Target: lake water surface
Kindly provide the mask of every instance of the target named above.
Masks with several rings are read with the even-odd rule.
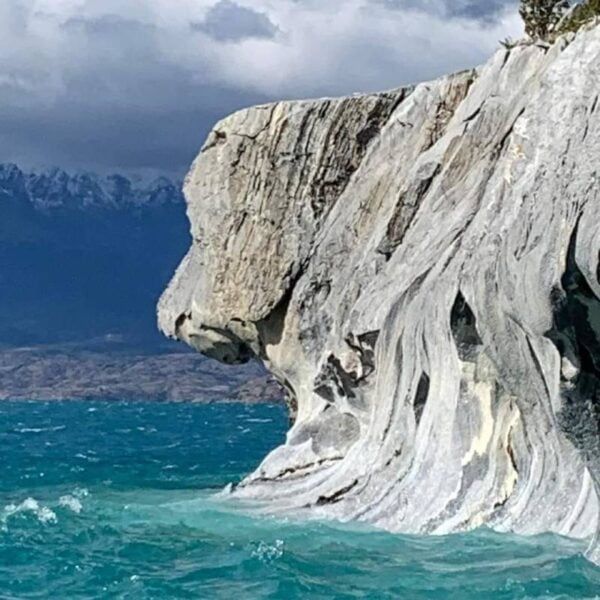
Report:
[[[267,598],[294,599],[381,598],[429,599],[600,598],[600,570],[582,558],[583,545],[551,535],[532,538],[500,535],[485,531],[445,537],[398,536],[354,526],[257,518],[213,497],[216,491],[253,469],[267,452],[284,439],[288,416],[280,406],[268,406],[79,402],[5,402],[0,405],[0,599],[95,599],[99,598],[156,599],[196,598],[249,600]]]

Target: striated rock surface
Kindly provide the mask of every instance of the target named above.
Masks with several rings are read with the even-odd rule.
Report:
[[[562,39],[549,48],[529,44],[498,52],[485,66],[412,87],[380,94],[262,106],[235,114],[216,125],[184,183],[194,243],[160,302],[159,319],[163,331],[228,364],[258,357],[287,389],[296,418],[285,445],[275,450],[233,493],[236,497],[266,502],[267,510],[365,521],[393,531],[443,534],[482,526],[528,534],[550,531],[574,537],[593,537],[598,530],[600,481],[600,28]],[[588,556],[600,559],[595,541]]]

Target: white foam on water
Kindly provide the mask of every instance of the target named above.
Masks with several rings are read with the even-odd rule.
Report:
[[[0,515],[0,522],[2,525],[3,529],[6,529],[7,522],[12,517],[19,514],[28,513],[35,515],[39,522],[46,524],[57,523],[57,517],[54,511],[49,507],[42,505],[34,498],[29,497],[19,504],[9,504],[4,507],[2,515]]]
[[[41,524],[54,524],[58,522],[57,516],[54,510],[49,506],[43,505],[36,498],[29,497],[19,503],[11,503],[4,506],[0,513],[0,531],[7,531],[8,527],[8,521],[15,516],[22,514],[32,514]],[[72,493],[61,496],[58,501],[58,505],[71,511],[78,514],[83,510],[83,506],[82,499],[89,496],[89,491],[85,488],[75,488]]]
[[[264,563],[270,563],[281,558],[284,553],[284,548],[285,544],[283,540],[277,539],[273,544],[269,544],[263,541],[259,542],[252,552],[252,557],[257,558]]]
[[[43,506],[37,511],[36,510],[36,515],[39,521],[43,523],[56,523],[57,519],[56,514],[49,507]]]
[[[80,500],[74,496],[70,495],[66,495],[59,498],[59,502],[60,506],[67,508],[78,515],[82,510],[83,506]]]

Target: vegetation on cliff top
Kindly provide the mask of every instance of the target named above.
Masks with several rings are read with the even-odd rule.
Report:
[[[568,32],[570,31],[575,32],[588,23],[600,18],[600,0],[589,0],[583,2],[574,7],[571,13],[566,16],[560,26],[560,33]]]
[[[538,41],[553,41],[557,36],[569,32],[576,32],[583,26],[600,17],[600,0],[585,0],[572,6],[568,0],[521,0],[520,14],[525,24],[525,32],[530,39]]]

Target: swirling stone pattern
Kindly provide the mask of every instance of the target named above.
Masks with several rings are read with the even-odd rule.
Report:
[[[392,531],[442,534],[481,526],[527,534],[549,531],[580,538],[596,536],[599,521],[600,463],[599,409],[600,403],[600,28],[561,39],[552,46],[523,45],[500,51],[483,67],[387,93],[259,106],[235,114],[216,125],[184,183],[194,243],[160,302],[159,319],[163,331],[222,361],[232,363],[260,358],[287,390],[295,421],[285,442],[231,493],[272,511],[367,522]],[[598,544],[592,541],[588,556],[599,560]]]

